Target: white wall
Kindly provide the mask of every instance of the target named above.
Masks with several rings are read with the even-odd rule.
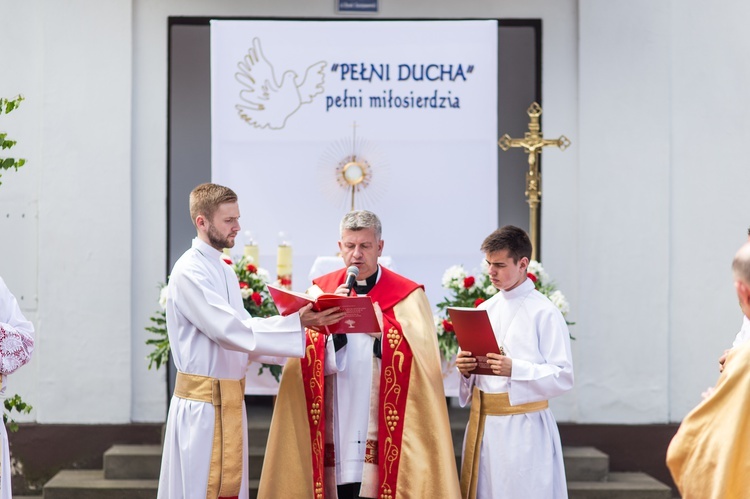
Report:
[[[131,2],[123,0],[104,3],[93,0],[70,2],[1,2],[4,21],[0,37],[6,64],[0,76],[0,91],[4,95],[25,94],[28,104],[17,111],[18,128],[12,128],[29,162],[21,171],[4,176],[0,196],[24,203],[35,220],[32,241],[3,241],[2,270],[16,290],[27,286],[36,296],[36,303],[23,304],[37,328],[34,363],[11,378],[24,398],[36,408],[32,417],[41,422],[126,422],[130,420],[131,374],[130,272],[131,268],[131,210],[130,206],[132,45]],[[31,271],[16,266],[20,252],[33,251],[37,268]]]
[[[381,1],[380,17],[473,18],[541,18],[543,22],[543,129],[548,138],[565,134],[574,142],[570,150],[544,152],[543,263],[571,301],[577,386],[574,392],[553,404],[560,421],[641,423],[677,421],[699,400],[701,390],[715,382],[717,358],[741,324],[728,270],[733,253],[746,236],[750,199],[740,189],[750,184],[750,168],[744,167],[742,146],[748,134],[748,56],[750,41],[742,22],[750,12],[743,2],[721,2],[709,11],[702,2],[558,0],[459,3],[447,0]],[[0,42],[4,49],[4,69],[0,74],[0,96],[27,95],[23,108],[0,122],[20,143],[14,151],[30,160],[20,172],[4,174],[0,194],[0,215],[30,216],[5,220],[0,227],[23,239],[20,245],[0,245],[0,272],[14,291],[24,296],[24,309],[38,326],[36,359],[12,378],[12,388],[36,407],[32,417],[42,423],[163,421],[166,405],[164,374],[146,370],[145,326],[157,306],[156,283],[163,279],[166,257],[166,198],[167,16],[288,16],[335,17],[333,1],[129,1],[15,2],[0,0],[4,19]]]
[[[750,86],[750,38],[745,21],[750,17],[750,4],[742,1],[719,1],[709,4],[695,0],[684,3],[674,2],[671,16],[673,49],[671,88],[672,126],[671,132],[673,177],[671,207],[672,260],[670,281],[671,293],[670,313],[672,338],[670,356],[670,418],[679,420],[699,399],[697,391],[714,383],[717,371],[717,358],[731,343],[740,326],[741,315],[732,283],[730,265],[735,251],[746,239],[750,218],[750,166],[744,146],[750,136],[750,98],[747,91]]]
[[[14,46],[13,50],[3,50],[3,67],[13,69],[0,71],[0,97],[11,98],[22,93],[26,99],[19,108],[8,115],[0,115],[0,130],[9,134],[8,138],[18,142],[14,148],[0,152],[0,156],[21,157],[27,159],[27,164],[18,171],[6,171],[0,179],[0,230],[3,240],[0,244],[0,274],[16,297],[27,318],[38,326],[39,294],[38,228],[39,186],[42,173],[39,162],[41,148],[42,80],[42,63],[37,54],[41,53],[43,28],[39,10],[39,2],[3,2],[0,5],[4,18],[14,22],[6,22],[0,32],[0,47]],[[21,394],[24,400],[36,408],[26,419],[33,420],[37,413],[39,361],[37,356],[32,356],[31,362],[8,380],[7,395]]]
[[[700,401],[700,392],[716,382],[718,357],[730,344],[741,323],[729,269],[733,253],[745,239],[750,203],[746,191],[750,178],[740,146],[750,129],[747,123],[749,71],[744,63],[750,49],[750,39],[740,20],[750,15],[750,6],[742,2],[720,2],[707,9],[704,2],[606,2],[580,1],[580,105],[579,262],[578,295],[579,345],[577,363],[580,421],[637,423],[678,421]]]
[[[669,3],[641,0],[637,2],[580,2],[580,162],[578,236],[578,257],[581,264],[578,279],[577,328],[579,349],[576,361],[581,422],[645,422],[667,420],[670,247],[670,72]]]

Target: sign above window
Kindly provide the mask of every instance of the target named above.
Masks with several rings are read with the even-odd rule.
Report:
[[[337,9],[339,13],[374,13],[378,12],[378,0],[335,0],[337,4]]]

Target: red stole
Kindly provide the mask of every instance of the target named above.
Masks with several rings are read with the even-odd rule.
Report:
[[[394,497],[396,492],[407,397],[413,354],[392,308],[421,286],[380,266],[381,275],[378,281],[368,294],[374,302],[378,302],[383,312],[383,333],[381,341],[382,352],[378,412],[378,442],[368,442],[365,460],[378,465],[379,497]],[[308,329],[306,353],[301,363],[310,430],[313,473],[313,487],[316,497],[326,497],[324,489],[325,477],[325,463],[336,462],[333,448],[324,444],[325,426],[324,395],[324,363],[326,338],[323,334]],[[325,292],[332,292],[345,280],[346,268],[320,277],[312,281]],[[372,446],[377,446],[377,453]]]

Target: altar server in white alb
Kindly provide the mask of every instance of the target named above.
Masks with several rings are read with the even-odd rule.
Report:
[[[482,244],[492,283],[499,292],[479,306],[488,312],[501,354],[489,354],[489,362],[495,375],[470,375],[477,363],[473,352],[459,351],[456,363],[462,375],[458,397],[462,406],[471,403],[471,413],[465,436],[461,480],[462,497],[484,499],[494,498],[555,499],[568,497],[559,432],[547,401],[570,390],[574,384],[569,334],[566,323],[558,308],[536,289],[534,282],[526,276],[532,248],[528,236],[521,228],[506,226],[490,234]]]
[[[166,321],[172,356],[178,370],[175,388],[168,415],[158,493],[160,499],[184,499],[247,498],[249,494],[247,425],[244,401],[245,374],[249,360],[282,361],[284,357],[303,357],[306,327],[316,327],[340,321],[343,314],[337,309],[316,313],[308,306],[288,317],[252,318],[244,308],[237,278],[231,266],[222,260],[222,249],[234,247],[235,238],[240,229],[237,196],[231,189],[215,184],[201,184],[190,193],[190,215],[197,231],[192,247],[182,255],[173,268],[167,288]]]
[[[0,372],[1,378],[0,399],[4,399],[7,395],[7,377],[29,361],[34,347],[34,341],[33,337],[34,329],[31,323],[23,315],[16,299],[6,285],[2,278],[0,278]],[[0,424],[0,438],[2,442],[2,452],[0,486],[0,498],[11,498],[11,474],[8,439],[5,424]]]

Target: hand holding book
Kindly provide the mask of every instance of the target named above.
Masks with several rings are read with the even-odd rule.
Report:
[[[300,317],[300,321],[303,327],[309,328],[317,330],[322,327],[338,323],[344,318],[345,312],[338,307],[333,307],[317,312],[312,310],[314,305],[311,302],[299,310]]]
[[[460,350],[457,356],[457,367],[466,378],[471,374],[496,375],[509,376],[512,365],[512,360],[506,356],[502,348],[498,344],[486,310],[473,308],[449,307],[448,312],[456,334]]]
[[[376,332],[366,333],[370,336],[377,339],[382,339],[383,321],[383,314],[378,302],[373,302],[372,304],[378,324],[379,330]],[[345,282],[336,289],[333,294],[341,296],[351,296],[351,287],[349,283]],[[348,273],[347,280],[349,275],[353,275]],[[348,270],[352,270],[351,266]],[[353,267],[355,269],[357,268]]]
[[[328,322],[320,328],[325,332],[330,334],[347,333],[380,333],[381,329],[371,298],[367,296],[344,296],[329,293],[314,297],[272,285],[267,285],[269,292],[281,315],[285,316],[300,311],[307,306],[311,306],[311,311],[320,312],[335,308],[344,314],[335,322]],[[336,317],[340,316],[337,311]]]

